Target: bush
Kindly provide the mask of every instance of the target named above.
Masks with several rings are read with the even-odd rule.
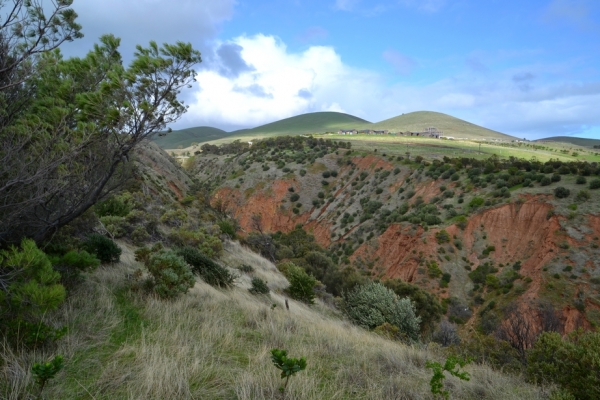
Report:
[[[585,201],[590,199],[591,197],[591,195],[589,191],[587,190],[580,190],[576,196],[576,200],[579,201]]]
[[[318,281],[311,275],[307,274],[305,270],[291,262],[287,262],[278,266],[280,270],[288,280],[291,285],[285,290],[291,298],[304,302],[308,304],[313,304],[315,295],[314,289]]]
[[[549,177],[545,176],[540,180],[540,185],[542,186],[546,186],[550,185],[552,181],[551,180]]]
[[[562,199],[563,198],[567,198],[570,194],[570,190],[561,186],[554,189],[554,193],[555,197]]]
[[[81,272],[88,270],[93,269],[100,265],[100,260],[86,251],[84,250],[79,252],[75,251],[70,251],[60,258],[58,257],[52,260],[53,268],[60,273],[61,278],[60,280],[63,285],[68,288],[73,288],[83,280]]]
[[[483,198],[479,197],[474,197],[469,203],[469,207],[475,209],[483,205],[485,201]]]
[[[430,293],[415,285],[403,281],[399,279],[391,279],[383,282],[386,287],[394,291],[395,294],[400,298],[408,298],[413,302],[417,315],[421,320],[421,331],[424,332],[428,330],[431,331],[437,322],[440,321],[441,317],[444,313],[444,309],[436,297]]]
[[[356,286],[351,292],[345,294],[343,301],[343,308],[345,312],[352,321],[358,325],[368,329],[373,329],[387,322],[398,327],[402,333],[412,340],[418,340],[421,319],[417,317],[412,302],[407,298],[400,299],[394,292],[380,283],[371,282],[366,284]]]
[[[587,181],[585,177],[583,176],[578,176],[576,180],[576,184],[583,184],[587,183]]]
[[[95,255],[102,263],[112,263],[119,262],[122,251],[120,247],[111,239],[99,234],[90,234],[82,245],[83,249],[90,253]]]
[[[600,365],[597,361],[600,357],[600,332],[584,332],[578,329],[563,339],[559,333],[553,332],[545,332],[538,339],[528,354],[527,360],[528,364],[527,371],[530,379],[539,382],[551,382],[559,385],[570,392],[578,399],[600,399]]]
[[[100,217],[107,216],[116,216],[123,217],[127,215],[131,210],[130,204],[128,204],[126,196],[114,196],[106,200],[99,202],[94,206],[94,210],[96,214]]]
[[[590,182],[589,187],[591,189],[599,189],[600,187],[600,179],[595,179]]]
[[[161,298],[172,298],[185,293],[194,286],[195,280],[193,275],[191,266],[181,257],[172,251],[161,250],[151,255],[145,263],[153,279],[153,289]]]
[[[450,240],[450,234],[445,230],[441,230],[435,234],[435,238],[436,238],[438,244],[448,243]]]
[[[228,287],[233,284],[235,277],[225,268],[215,262],[210,258],[196,248],[187,246],[177,250],[177,255],[181,256],[191,267],[193,272],[197,274],[207,283],[213,286],[222,287]]]
[[[299,194],[295,193],[293,193],[290,197],[290,201],[293,202],[295,202],[299,200],[300,196]]]
[[[258,277],[254,277],[251,282],[252,286],[249,290],[251,293],[256,294],[267,294],[271,291],[270,290],[266,282]]]
[[[222,220],[217,223],[218,227],[219,226],[221,233],[225,234],[232,238],[235,238],[236,234],[236,228],[235,223],[229,220]]]
[[[52,265],[47,255],[37,247],[34,241],[29,239],[23,239],[20,248],[14,247],[0,252],[0,270],[2,274],[1,282],[4,286],[0,292],[0,331],[8,340],[16,345],[22,345],[34,347],[47,341],[58,338],[65,333],[61,330],[57,330],[43,323],[42,319],[45,313],[55,309],[64,301],[66,294],[65,288],[59,283],[60,273],[52,269]]]

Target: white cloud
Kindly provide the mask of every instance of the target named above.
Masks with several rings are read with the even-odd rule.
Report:
[[[332,111],[345,112],[375,122],[409,112],[423,110],[443,112],[489,128],[520,137],[539,137],[580,132],[600,125],[600,116],[596,110],[600,100],[600,82],[555,82],[555,74],[561,75],[565,66],[548,64],[530,65],[482,74],[466,66],[461,74],[430,82],[405,81],[390,85],[385,76],[376,72],[352,67],[344,63],[333,47],[313,46],[301,52],[291,52],[282,41],[272,36],[256,35],[238,37],[226,43],[238,50],[239,60],[245,67],[236,74],[225,73],[217,62],[200,71],[197,78],[200,89],[193,95],[189,112],[178,126],[209,125],[231,130],[242,127],[253,127],[303,113],[318,111]],[[224,45],[218,42],[214,47],[219,48]]]
[[[368,71],[355,69],[345,65],[332,47],[313,46],[300,53],[290,53],[284,43],[272,36],[257,35],[249,37],[243,36],[231,41],[242,48],[240,54],[246,64],[251,68],[241,73],[237,77],[225,76],[214,69],[200,71],[197,78],[201,90],[196,95],[187,118],[199,121],[204,125],[211,123],[220,125],[253,126],[306,112],[317,111],[328,111],[351,112],[362,115],[370,111],[362,107],[368,104],[364,101],[364,97],[372,98],[373,89],[380,90],[382,85],[377,75]]]

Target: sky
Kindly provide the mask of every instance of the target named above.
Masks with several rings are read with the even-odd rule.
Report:
[[[319,111],[340,111],[376,122],[405,113],[424,110],[442,112],[513,136],[531,139],[562,135],[600,139],[600,0],[590,0],[206,0],[75,0],[73,6],[83,27],[84,38],[64,45],[61,50],[68,56],[83,56],[103,33],[112,33],[122,39],[121,53],[126,61],[131,60],[136,44],[146,45],[151,39],[160,43],[180,41],[189,42],[202,53],[203,62],[197,67],[197,83],[183,95],[189,110],[173,129],[201,126],[214,126],[228,131],[260,125],[304,113]]]

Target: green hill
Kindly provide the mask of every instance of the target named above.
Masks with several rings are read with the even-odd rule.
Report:
[[[158,146],[164,149],[175,149],[180,147],[183,148],[189,147],[193,143],[199,143],[221,139],[232,134],[217,128],[203,126],[174,131],[164,136],[157,135],[152,139]]]
[[[370,129],[397,131],[404,131],[420,132],[429,127],[434,127],[443,132],[444,136],[451,136],[457,138],[468,138],[477,139],[482,138],[508,140],[516,139],[512,136],[508,135],[482,127],[446,114],[428,111],[419,111],[405,114],[395,117],[373,124]]]
[[[552,137],[541,139],[536,140],[536,142],[557,142],[568,143],[579,146],[587,147],[591,147],[600,145],[600,139],[591,139],[574,137],[564,136],[555,136],[557,137]]]
[[[328,131],[336,131],[341,128],[346,127],[351,127],[357,125],[371,125],[371,123],[363,119],[347,114],[336,112],[314,112],[300,115],[288,118],[254,128],[250,129],[245,129],[232,132],[232,136],[263,136],[284,135],[297,134],[320,133]]]
[[[191,128],[173,132],[163,137],[158,137],[154,140],[162,149],[173,149],[189,147],[193,143],[210,142],[214,144],[219,144],[238,139],[247,140],[272,136],[335,132],[341,129],[359,129],[388,130],[394,132],[421,132],[430,127],[436,128],[446,136],[451,136],[458,138],[514,140],[514,137],[473,124],[446,114],[428,111],[420,111],[405,114],[376,123],[372,123],[363,119],[348,114],[336,112],[317,112],[304,114],[284,119],[249,129],[243,129],[231,132],[226,132],[217,128],[203,127]]]

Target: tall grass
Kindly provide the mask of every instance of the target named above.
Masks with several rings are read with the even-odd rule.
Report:
[[[56,399],[281,399],[279,374],[270,362],[270,348],[284,348],[291,357],[306,356],[308,368],[290,380],[286,393],[286,399],[431,399],[428,382],[432,373],[425,368],[425,360],[441,360],[435,349],[401,344],[365,331],[332,314],[324,305],[308,306],[290,300],[290,311],[285,309],[283,296],[275,292],[269,297],[251,295],[246,288],[247,276],[239,279],[241,286],[230,290],[218,290],[200,281],[187,294],[172,301],[163,301],[143,293],[130,291],[125,275],[136,267],[129,249],[125,249],[122,263],[115,267],[100,269],[90,275],[84,285],[53,318],[59,323],[68,324],[70,331],[54,348],[38,352],[17,352],[1,345],[0,397],[10,399],[28,398],[34,389],[30,370],[32,363],[62,353],[65,357],[65,369],[46,387],[45,397]],[[493,371],[485,366],[473,365],[466,368],[473,377],[468,383],[448,378],[446,382],[455,399],[543,399],[538,388],[528,385],[518,378]],[[253,265],[256,275],[268,281],[273,289],[281,288],[285,280],[270,263],[235,244],[227,245],[226,258],[228,264],[241,263]]]

